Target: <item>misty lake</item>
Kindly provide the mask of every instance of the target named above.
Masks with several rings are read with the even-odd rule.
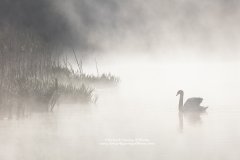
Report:
[[[48,160],[52,159],[61,160],[75,159],[92,160],[96,159],[115,160],[143,160],[150,159],[171,160],[175,159],[190,160],[238,160],[240,156],[239,150],[240,144],[240,103],[238,90],[240,86],[240,81],[239,68],[237,64],[229,63],[225,64],[221,63],[211,64],[204,63],[186,64],[179,64],[173,63],[158,65],[151,62],[145,64],[141,62],[131,63],[126,62],[125,65],[115,66],[111,69],[121,77],[121,82],[118,87],[105,90],[97,89],[96,91],[99,95],[98,103],[87,106],[83,106],[79,104],[63,103],[58,106],[53,112],[43,113],[32,113],[29,117],[22,119],[0,119],[0,160]],[[204,98],[203,104],[209,107],[206,114],[199,115],[183,116],[183,129],[179,125],[179,118],[177,106],[179,97],[176,97],[176,91],[183,88],[185,92],[185,99],[192,96],[199,96]],[[103,66],[103,70],[108,67],[110,66]]]
[[[1,0],[0,5],[0,160],[240,160],[240,0],[60,0]]]

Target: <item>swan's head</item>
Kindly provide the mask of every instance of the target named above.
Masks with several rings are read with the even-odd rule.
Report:
[[[176,96],[181,95],[185,94],[184,93],[183,90],[180,90],[178,91]]]

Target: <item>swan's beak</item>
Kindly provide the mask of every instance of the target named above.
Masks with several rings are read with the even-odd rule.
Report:
[[[180,95],[179,94],[179,92],[177,92],[176,96]]]

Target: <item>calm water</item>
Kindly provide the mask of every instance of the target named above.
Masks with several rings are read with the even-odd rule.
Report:
[[[238,84],[237,81],[239,77],[237,74],[238,69],[233,70],[231,66],[225,71],[219,66],[210,68],[204,75],[199,76],[199,72],[204,74],[205,68],[197,66],[191,66],[198,70],[198,73],[193,72],[201,78],[192,77],[187,74],[189,66],[179,66],[186,70],[182,74],[186,79],[176,81],[178,75],[172,75],[172,72],[176,73],[179,71],[173,71],[173,66],[163,66],[148,68],[139,68],[134,65],[132,65],[134,71],[137,67],[139,72],[132,75],[127,72],[125,67],[122,66],[115,70],[120,74],[122,81],[118,88],[108,89],[98,89],[97,92],[100,96],[99,100],[97,105],[85,106],[81,106],[77,104],[62,104],[52,113],[33,113],[28,118],[16,120],[16,119],[9,120],[5,119],[0,120],[0,159],[3,160],[46,160],[55,159],[59,160],[78,159],[82,159],[97,160],[101,159],[110,160],[141,160],[152,159],[171,160],[175,159],[192,160],[238,160],[240,156],[239,150],[240,144],[240,106],[238,106],[237,93]],[[175,96],[176,92],[179,87],[186,88],[186,97],[193,96],[201,96],[205,98],[204,103],[210,107],[206,115],[184,115],[183,120],[183,129],[179,125],[179,117],[177,109],[178,97]],[[143,72],[146,76],[141,79]]]

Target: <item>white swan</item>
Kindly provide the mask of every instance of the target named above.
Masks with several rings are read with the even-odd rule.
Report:
[[[203,98],[198,97],[194,97],[187,99],[185,103],[184,104],[183,106],[183,100],[184,92],[181,90],[178,91],[176,96],[180,95],[179,104],[179,111],[186,112],[202,112],[207,111],[205,110],[209,107],[204,107],[200,105],[202,103],[203,99]]]

